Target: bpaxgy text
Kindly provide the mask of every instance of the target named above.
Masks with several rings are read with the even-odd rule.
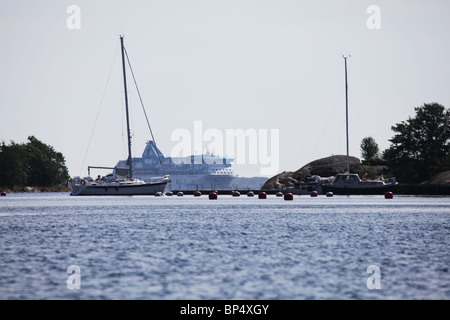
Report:
[[[188,304],[187,306],[183,306],[180,310],[180,314],[185,315],[202,315],[210,317],[215,313],[213,312],[222,313],[228,315],[266,315],[269,309],[269,305],[251,305],[230,304],[232,305],[226,304],[221,308],[209,307],[201,306],[196,306]]]

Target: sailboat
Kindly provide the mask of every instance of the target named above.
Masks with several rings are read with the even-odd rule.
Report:
[[[169,176],[165,175],[163,167],[163,176],[153,178],[152,180],[145,182],[141,180],[133,178],[133,173],[131,147],[131,133],[129,121],[128,101],[126,75],[125,56],[126,52],[124,47],[123,36],[120,36],[121,47],[124,90],[128,145],[128,158],[126,163],[126,167],[110,167],[88,166],[88,175],[90,176],[90,168],[103,169],[112,169],[114,173],[109,174],[103,177],[98,176],[95,180],[91,178],[85,179],[72,180],[72,189],[71,196],[95,195],[100,196],[106,195],[111,196],[117,195],[120,196],[147,195],[153,195],[159,192],[164,192],[166,184],[170,182]]]
[[[382,175],[378,180],[366,181],[361,179],[357,173],[350,173],[349,162],[349,145],[348,122],[348,92],[347,69],[347,57],[343,56],[345,63],[345,79],[346,101],[346,142],[347,146],[346,165],[346,172],[336,175],[331,184],[322,186],[322,193],[325,194],[331,192],[334,194],[341,194],[345,195],[356,194],[384,194],[385,192],[392,191],[398,183],[395,178],[391,178],[389,182],[385,182],[382,178]]]

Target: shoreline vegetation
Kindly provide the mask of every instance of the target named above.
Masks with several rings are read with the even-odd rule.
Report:
[[[350,172],[358,174],[365,179],[375,179],[380,176],[387,178],[395,177],[399,184],[393,192],[397,194],[422,195],[450,195],[450,110],[437,103],[433,102],[414,108],[416,113],[414,117],[393,125],[390,129],[396,134],[389,140],[392,145],[381,153],[373,137],[365,137],[360,144],[363,161],[350,156]],[[27,143],[18,144],[12,141],[7,145],[3,140],[0,146],[0,192],[4,193],[19,192],[71,192],[71,187],[68,182],[70,178],[63,154],[55,151],[53,147],[45,144],[33,136],[29,136]],[[278,192],[284,187],[292,186],[296,183],[307,182],[309,177],[315,175],[325,177],[333,176],[346,170],[343,166],[344,156],[338,155],[328,157],[312,161],[295,172],[282,172],[268,179],[261,189],[266,192]]]
[[[65,159],[62,153],[58,152],[52,147],[42,142],[33,136],[28,136],[28,142],[19,144],[12,141],[7,145],[3,140],[0,146],[0,190],[22,191],[45,190],[53,190],[57,188],[65,187],[69,178],[68,170],[65,163]]]

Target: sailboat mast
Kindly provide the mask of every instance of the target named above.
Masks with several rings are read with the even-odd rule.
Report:
[[[346,159],[347,173],[349,173],[349,143],[348,124],[348,91],[347,72],[347,59],[348,57],[343,56],[345,63],[345,85],[346,105],[346,147],[347,157]]]
[[[123,71],[124,93],[125,98],[126,116],[127,128],[128,150],[128,156],[127,163],[129,166],[129,172],[128,174],[130,179],[132,179],[132,164],[131,143],[131,133],[129,121],[128,99],[127,90],[126,74],[125,61],[125,51],[123,41],[123,36],[120,36],[121,43],[122,61]]]

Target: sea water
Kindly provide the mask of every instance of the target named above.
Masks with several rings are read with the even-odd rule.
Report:
[[[132,197],[72,197],[67,193],[23,193],[0,197],[0,299],[277,299],[450,299],[450,275],[449,270],[450,198],[401,196],[386,200],[383,196],[296,196],[291,202],[270,194],[266,200],[256,197],[220,195],[217,200],[209,200],[207,196],[161,197],[148,196]]]

